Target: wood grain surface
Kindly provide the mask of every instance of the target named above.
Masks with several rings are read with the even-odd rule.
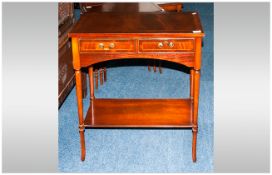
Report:
[[[84,123],[86,127],[192,127],[191,108],[191,99],[95,99],[93,108],[89,108]],[[94,111],[91,110],[94,109]]]

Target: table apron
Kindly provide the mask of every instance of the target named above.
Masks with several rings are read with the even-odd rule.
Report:
[[[80,56],[80,66],[83,67],[87,67],[97,63],[113,60],[126,59],[151,59],[162,60],[180,64],[184,65],[188,67],[193,67],[194,65],[195,56],[194,52],[189,52],[187,53],[105,53],[107,54],[101,53],[81,53]]]

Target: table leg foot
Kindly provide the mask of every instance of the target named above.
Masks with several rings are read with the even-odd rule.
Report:
[[[196,151],[197,137],[197,128],[193,128],[192,131],[193,136],[192,143],[192,159],[195,164],[196,161]]]
[[[85,159],[86,151],[85,146],[85,142],[84,129],[82,129],[78,132],[80,132],[80,136],[81,150],[81,161],[84,161]]]

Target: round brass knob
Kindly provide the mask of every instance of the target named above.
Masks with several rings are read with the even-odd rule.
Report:
[[[167,45],[171,48],[175,47],[174,46],[174,44],[175,43],[171,42]]]
[[[112,49],[116,46],[115,45],[114,43],[110,43],[109,46],[110,49]]]
[[[163,43],[161,42],[159,42],[158,45],[159,48],[162,48],[163,47]]]
[[[100,49],[103,49],[104,48],[104,44],[103,43],[99,43],[99,45],[98,45]]]

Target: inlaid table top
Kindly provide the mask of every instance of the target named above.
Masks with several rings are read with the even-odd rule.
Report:
[[[77,37],[81,34],[94,33],[174,33],[197,34],[203,36],[204,34],[200,21],[199,16],[197,12],[172,13],[152,12],[136,12],[130,13],[108,12],[104,12],[102,13],[96,12],[84,14],[76,25],[70,33],[70,37]]]

